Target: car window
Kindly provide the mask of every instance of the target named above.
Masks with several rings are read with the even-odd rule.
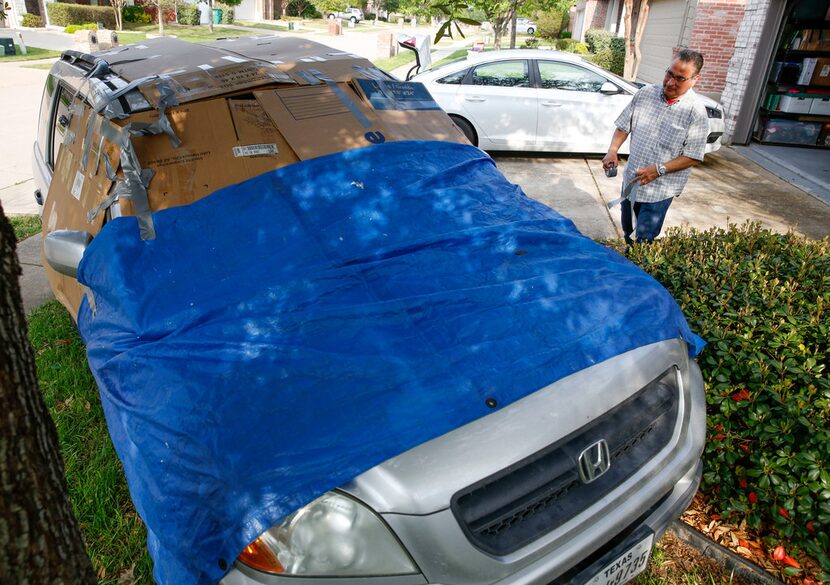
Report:
[[[436,83],[449,84],[461,84],[463,80],[466,76],[469,70],[469,68],[456,72],[448,75],[444,77],[437,80]]]
[[[538,61],[541,85],[545,89],[553,89],[588,92],[598,92],[607,79],[600,75],[578,66],[565,63],[549,61]]]
[[[59,93],[54,115],[52,121],[53,132],[52,145],[49,161],[50,166],[54,167],[60,145],[63,141],[65,133],[67,129],[65,124],[68,118],[69,107],[72,96],[71,92],[66,88],[60,85]]]
[[[523,60],[515,61],[501,61],[477,66],[473,71],[472,80],[472,85],[508,87],[529,87],[530,84],[527,61]]]
[[[40,108],[38,126],[37,144],[44,161],[48,161],[48,156],[47,149],[50,138],[50,128],[51,120],[50,116],[54,93],[57,86],[56,78],[52,75],[48,75],[44,88]]]

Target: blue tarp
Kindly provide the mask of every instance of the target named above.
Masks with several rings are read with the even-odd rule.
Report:
[[[79,280],[93,291],[95,311],[85,299],[78,320],[100,391],[109,428],[137,509],[146,525],[156,581],[169,584],[216,583],[246,544],[289,513],[384,460],[493,411],[484,401],[495,397],[498,409],[563,377],[631,349],[668,338],[685,338],[694,356],[702,346],[666,289],[622,257],[580,235],[570,220],[528,197],[504,179],[488,156],[470,146],[433,142],[394,142],[297,163],[219,191],[195,203],[155,213],[156,240],[141,241],[135,217],[119,218],[107,224],[88,249],[79,268]]]

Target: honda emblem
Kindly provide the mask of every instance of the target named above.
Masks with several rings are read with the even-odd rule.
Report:
[[[587,484],[593,482],[610,469],[610,456],[608,446],[604,438],[600,440],[592,444],[581,452],[578,457],[578,467],[580,479]]]

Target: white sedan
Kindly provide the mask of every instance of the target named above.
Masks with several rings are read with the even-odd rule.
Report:
[[[504,50],[483,53],[429,70],[411,79],[424,84],[437,102],[450,116],[473,144],[487,151],[547,151],[589,153],[603,153],[607,151],[614,129],[614,122],[639,87],[573,54],[546,50]],[[724,128],[723,110],[717,102],[697,94],[704,102],[709,118],[708,153],[719,149]],[[620,152],[627,152],[628,140]]]

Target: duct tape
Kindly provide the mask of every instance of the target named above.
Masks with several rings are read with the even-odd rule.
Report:
[[[101,136],[98,142],[97,149],[97,154],[95,164],[93,170],[92,176],[96,176],[98,173],[102,156],[102,152],[104,143],[104,138],[105,137]]]
[[[621,196],[612,201],[607,204],[607,208],[611,209],[622,202],[623,200],[630,199],[631,194],[635,192],[638,185],[635,180],[627,184],[623,190]],[[634,202],[634,199],[631,199],[632,203]]]
[[[68,130],[67,130],[64,135],[63,144],[74,144],[74,143],[76,139],[76,135],[74,131]]]
[[[365,115],[337,84],[335,81],[328,77],[318,70],[309,68],[309,72],[323,82],[332,90],[339,99],[350,111],[361,124],[366,128],[372,128],[372,123]]]
[[[320,85],[322,82],[313,75],[308,72],[304,71],[300,71],[295,74],[304,80],[311,85]]]
[[[362,75],[370,79],[378,81],[382,81],[390,79],[387,76],[383,75],[381,71],[377,69],[373,68],[369,69],[362,66],[357,65],[353,65],[353,69]]]
[[[96,130],[100,131],[103,118],[91,112],[87,120],[86,128],[82,145],[81,169],[85,172],[89,161],[89,152],[91,145],[92,137]]]
[[[97,308],[95,299],[93,291],[88,287],[84,286],[84,293],[88,302],[88,305],[92,313],[93,319],[97,313]]]

